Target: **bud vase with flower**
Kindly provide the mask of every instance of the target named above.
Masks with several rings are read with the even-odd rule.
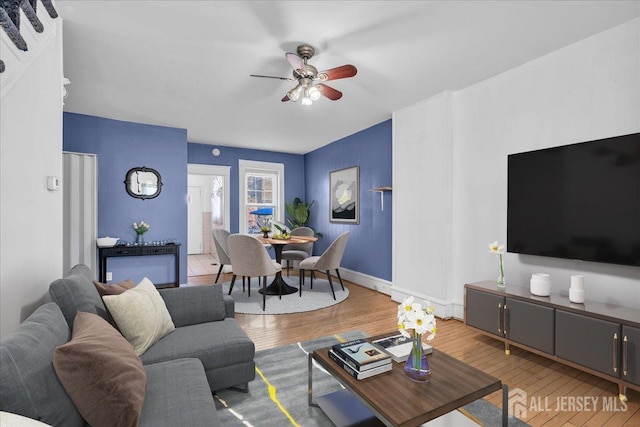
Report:
[[[144,221],[140,221],[139,223],[134,222],[132,226],[134,230],[136,233],[136,239],[135,243],[138,245],[144,245],[144,241],[143,234],[147,232],[149,230],[150,226],[149,224]]]
[[[504,249],[504,245],[498,243],[498,241],[495,241],[489,245],[490,253],[496,254],[499,258],[499,275],[496,282],[497,282],[498,287],[503,288],[506,286],[505,278],[504,273],[503,259]]]
[[[428,382],[431,376],[431,371],[422,344],[423,335],[428,333],[427,340],[432,340],[436,334],[436,320],[434,314],[434,308],[430,302],[425,302],[426,309],[420,303],[414,302],[414,297],[409,297],[402,302],[398,308],[398,327],[401,334],[406,337],[412,339],[412,347],[404,368],[405,375],[415,382]]]

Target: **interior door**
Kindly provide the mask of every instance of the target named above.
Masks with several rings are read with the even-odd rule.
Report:
[[[188,254],[190,255],[202,253],[202,188],[198,186],[189,186],[188,190]]]

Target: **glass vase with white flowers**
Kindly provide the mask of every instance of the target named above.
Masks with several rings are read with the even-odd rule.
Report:
[[[428,382],[431,374],[426,355],[423,348],[422,343],[423,335],[428,334],[425,340],[430,341],[435,337],[437,329],[436,328],[435,310],[431,302],[425,301],[424,305],[414,301],[414,297],[412,296],[403,301],[398,308],[398,328],[400,333],[404,336],[412,340],[412,348],[404,368],[405,374],[411,379],[418,382]]]

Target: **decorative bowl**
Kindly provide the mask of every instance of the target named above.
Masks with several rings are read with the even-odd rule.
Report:
[[[96,242],[98,247],[100,248],[104,248],[113,247],[118,242],[119,238],[115,237],[117,238],[110,237],[106,236],[108,237],[97,238]]]
[[[274,239],[279,240],[287,240],[291,238],[291,235],[289,234],[275,234],[271,237]]]

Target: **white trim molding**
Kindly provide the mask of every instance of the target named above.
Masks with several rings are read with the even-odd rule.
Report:
[[[389,281],[365,274],[347,269],[341,267],[339,270],[342,278],[356,284],[382,293],[387,295],[391,295],[392,283]]]
[[[449,301],[431,297],[425,294],[396,286],[391,287],[391,299],[394,301],[401,302],[406,298],[412,296],[417,299],[426,300],[430,301],[435,308],[435,312],[436,316],[445,319],[455,318],[461,320],[464,318],[464,306],[462,302],[453,300]]]
[[[230,174],[231,166],[198,164],[188,164],[188,174],[193,175],[223,176],[224,180],[224,221],[223,228],[230,230],[231,219],[230,212],[230,204],[231,182]]]
[[[274,213],[273,220],[284,223],[285,199],[285,190],[284,186],[285,180],[285,169],[284,164],[278,163],[254,161],[238,159],[238,186],[239,196],[238,203],[239,207],[238,211],[239,219],[239,231],[242,235],[248,233],[244,212],[246,211],[245,194],[245,176],[247,172],[254,171],[264,171],[270,173],[276,173],[278,177],[278,211]]]

